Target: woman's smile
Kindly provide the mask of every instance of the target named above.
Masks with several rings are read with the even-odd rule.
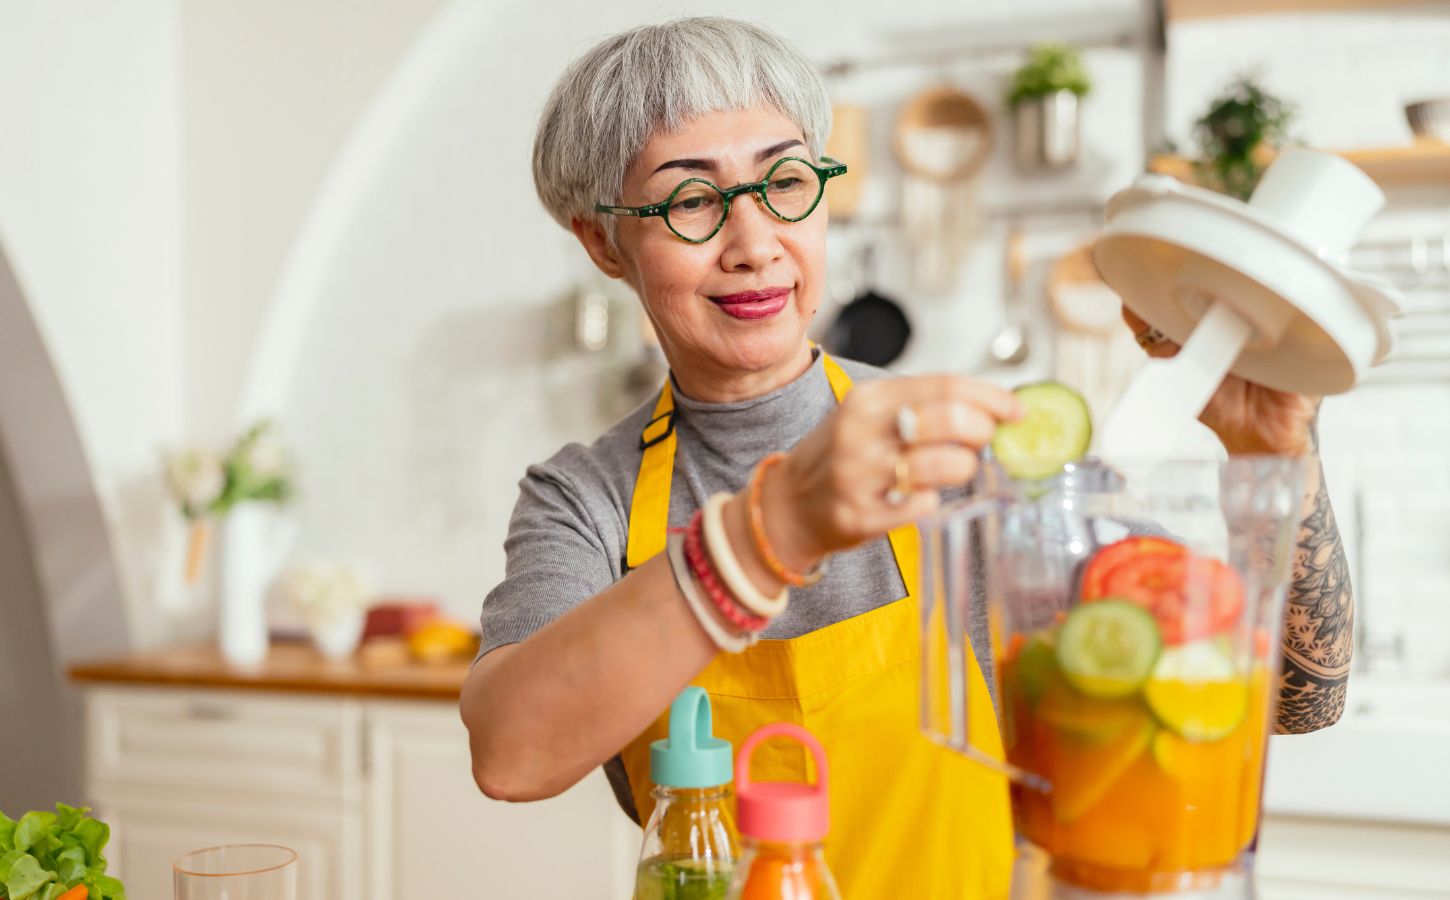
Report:
[[[759,320],[773,317],[782,311],[788,303],[792,291],[791,287],[773,287],[708,297],[725,314],[740,320]]]

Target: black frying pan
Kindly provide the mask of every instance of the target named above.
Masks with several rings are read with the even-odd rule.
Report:
[[[841,308],[823,339],[824,346],[831,353],[874,366],[885,367],[900,357],[911,337],[911,326],[901,306],[895,301],[879,293],[868,281],[866,289]],[[872,252],[869,246],[863,250],[863,268],[870,274]]]

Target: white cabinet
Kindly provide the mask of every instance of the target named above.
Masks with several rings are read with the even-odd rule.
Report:
[[[1450,827],[1267,814],[1261,825],[1256,868],[1262,900],[1409,900],[1413,898],[1450,897]]]
[[[369,762],[367,859],[368,900],[409,900],[430,897],[525,898],[620,898],[630,898],[641,832],[619,810],[605,778],[597,772],[558,798],[541,803],[505,804],[488,800],[479,793],[471,777],[467,734],[455,710],[443,717],[428,704],[374,703],[368,709]]]
[[[230,842],[281,843],[298,851],[300,897],[390,900],[448,897],[626,900],[631,894],[640,831],[619,812],[606,781],[598,771],[553,801],[515,805],[489,801],[472,781],[466,732],[451,701],[370,700],[337,696],[139,687],[98,687],[87,691],[87,790],[89,801],[113,828],[108,856],[131,896],[159,900],[171,896],[171,862],[188,851]]]
[[[112,839],[107,852],[111,870],[126,883],[129,897],[163,899],[172,897],[172,862],[188,852],[207,847],[239,843],[272,843],[287,846],[299,854],[298,888],[300,898],[349,898],[361,896],[358,888],[365,882],[356,864],[362,824],[356,814],[271,799],[255,800],[217,793],[198,793],[178,800],[151,796],[152,791],[114,788],[93,797],[99,814],[112,828]]]

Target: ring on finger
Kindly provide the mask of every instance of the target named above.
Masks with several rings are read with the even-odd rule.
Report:
[[[1155,327],[1150,327],[1135,335],[1135,340],[1141,349],[1148,350],[1155,346],[1167,342],[1167,336]]]
[[[909,463],[904,455],[897,455],[894,467],[895,482],[885,495],[886,502],[894,506],[902,504],[910,496],[911,488],[909,477]]]
[[[904,446],[910,446],[916,443],[919,437],[919,416],[913,407],[903,404],[898,408],[896,416],[896,427],[898,438]]]

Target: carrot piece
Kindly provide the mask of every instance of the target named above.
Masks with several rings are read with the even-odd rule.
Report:
[[[88,889],[83,885],[78,884],[68,890],[57,898],[57,900],[88,900]]]

